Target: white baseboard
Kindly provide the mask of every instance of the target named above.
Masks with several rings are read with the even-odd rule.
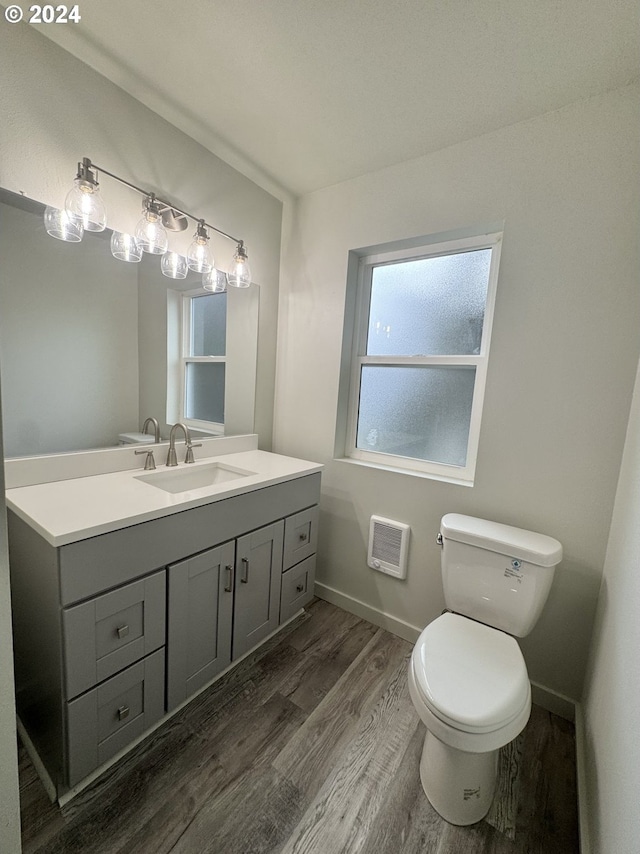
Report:
[[[587,793],[586,774],[585,727],[583,709],[581,703],[575,703],[576,764],[578,812],[580,845],[581,854],[591,854],[592,849],[587,818]]]
[[[367,620],[410,642],[415,643],[422,630],[391,615],[372,607],[361,601],[345,594],[329,586],[316,581],[314,589],[315,595],[357,616]]]
[[[575,713],[576,705],[575,701],[568,697],[544,686],[532,682],[532,701],[548,711],[572,722],[575,720]]]
[[[57,798],[56,786],[50,776],[41,760],[36,748],[18,716],[16,716],[16,724],[18,733],[40,779],[51,802],[55,802]]]

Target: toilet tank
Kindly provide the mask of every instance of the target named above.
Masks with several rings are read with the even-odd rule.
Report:
[[[524,637],[532,630],[540,615],[548,596],[556,566],[562,558],[562,545],[551,537],[502,524],[459,514],[446,514],[441,521],[442,554],[441,561],[446,606],[451,610],[519,637]]]

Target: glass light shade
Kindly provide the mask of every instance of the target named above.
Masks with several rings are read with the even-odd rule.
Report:
[[[67,211],[51,207],[46,207],[44,214],[44,222],[47,233],[54,238],[68,242],[79,242],[82,240],[84,229],[81,219],[74,216],[70,216]]]
[[[243,288],[249,287],[251,283],[251,273],[246,252],[243,247],[238,247],[233,260],[227,271],[227,280],[229,285],[234,287]]]
[[[168,241],[168,237],[165,229],[159,217],[152,211],[147,210],[136,227],[135,233],[135,237],[144,251],[150,254],[161,255],[167,251]]]
[[[134,236],[126,233],[114,232],[112,234],[110,243],[112,255],[119,260],[134,263],[140,262],[142,258],[142,248]]]
[[[65,209],[70,216],[80,218],[85,230],[97,232],[103,231],[106,226],[106,208],[97,186],[82,178],[75,178],[74,186],[67,195],[65,202]]]
[[[183,279],[187,277],[188,268],[187,259],[183,256],[173,251],[168,251],[163,256],[161,262],[161,270],[163,275],[173,279]]]
[[[213,268],[214,264],[214,260],[210,250],[207,238],[197,236],[190,246],[187,255],[189,268],[195,272],[204,273],[210,272]]]
[[[224,272],[213,267],[209,272],[203,274],[202,281],[202,286],[204,290],[215,293],[224,292],[227,285],[226,276]]]

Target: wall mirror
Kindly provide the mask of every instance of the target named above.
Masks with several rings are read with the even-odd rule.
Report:
[[[201,276],[190,272],[185,280],[174,280],[162,275],[158,256],[143,255],[141,263],[118,262],[110,253],[110,231],[85,234],[80,244],[55,240],[44,231],[43,204],[0,188],[0,363],[5,457],[13,457],[75,451],[118,446],[118,434],[139,431],[145,418],[152,415],[160,421],[162,438],[167,438],[168,361],[171,368],[174,314],[182,292],[201,287]],[[227,295],[227,342],[224,411],[224,436],[253,432],[259,303],[259,287],[252,285],[246,289],[229,288]],[[169,388],[169,417],[173,421],[172,392]]]

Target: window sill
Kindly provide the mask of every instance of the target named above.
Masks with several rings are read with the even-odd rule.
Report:
[[[474,482],[458,478],[441,475],[410,469],[381,464],[345,457],[336,457],[333,462],[343,463],[398,474],[441,482],[459,486],[470,487],[474,487]]]

